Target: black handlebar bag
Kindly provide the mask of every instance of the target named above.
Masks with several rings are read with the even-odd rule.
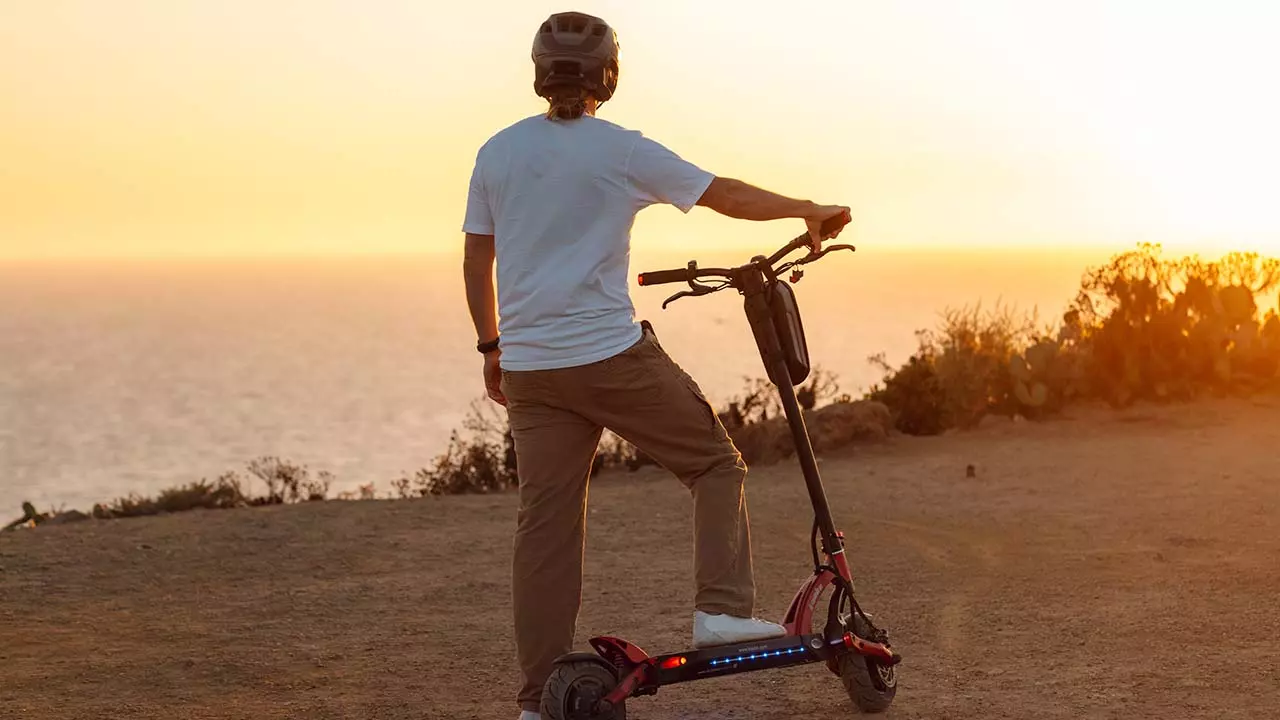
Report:
[[[808,376],[811,369],[808,349],[800,313],[793,288],[786,282],[780,279],[773,283],[773,290],[769,297],[773,322],[793,386],[802,384]]]

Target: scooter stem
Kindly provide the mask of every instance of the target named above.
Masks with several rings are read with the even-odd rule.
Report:
[[[824,552],[831,557],[834,565],[844,579],[851,582],[852,578],[844,554],[843,542],[836,530],[817,465],[812,445],[790,376],[767,298],[767,287],[765,274],[761,271],[745,275],[742,288],[746,313],[769,378],[778,391],[784,413],[787,419],[807,489],[822,538]]]

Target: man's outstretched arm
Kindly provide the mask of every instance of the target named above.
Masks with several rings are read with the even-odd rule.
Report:
[[[711,209],[720,214],[737,219],[763,221],[792,218],[804,219],[813,238],[815,251],[819,249],[822,239],[818,234],[821,223],[828,218],[850,210],[843,206],[824,206],[805,200],[789,198],[735,179],[717,176],[709,184],[697,204]]]
[[[756,221],[765,221],[790,218],[806,218],[821,206],[809,201],[790,198],[765,190],[736,179],[717,176],[711,182],[697,204],[711,209],[721,214],[737,219]]]

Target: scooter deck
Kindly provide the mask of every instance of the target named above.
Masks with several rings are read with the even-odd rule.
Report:
[[[781,668],[825,661],[833,652],[821,635],[788,636],[767,640],[699,649],[655,657],[651,661],[652,670],[645,685],[660,686],[751,671]]]

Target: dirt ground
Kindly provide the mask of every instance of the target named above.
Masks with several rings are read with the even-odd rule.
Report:
[[[822,467],[837,521],[848,533],[861,596],[905,657],[891,718],[1280,718],[1280,403],[1235,400],[1113,413],[1092,408],[1048,424],[1004,423],[934,439],[900,438],[823,457]],[[0,535],[0,718],[514,718],[515,669],[509,631],[508,574],[514,495],[402,501],[337,502],[68,525]],[[591,489],[587,580],[578,635],[620,634],[657,653],[686,647],[691,616],[690,502],[676,482],[652,470],[600,478]],[[635,720],[837,718],[856,714],[837,680],[819,665],[675,686],[628,704]],[[796,468],[790,463],[753,471],[749,483],[761,613],[779,617],[808,569],[809,510]]]

